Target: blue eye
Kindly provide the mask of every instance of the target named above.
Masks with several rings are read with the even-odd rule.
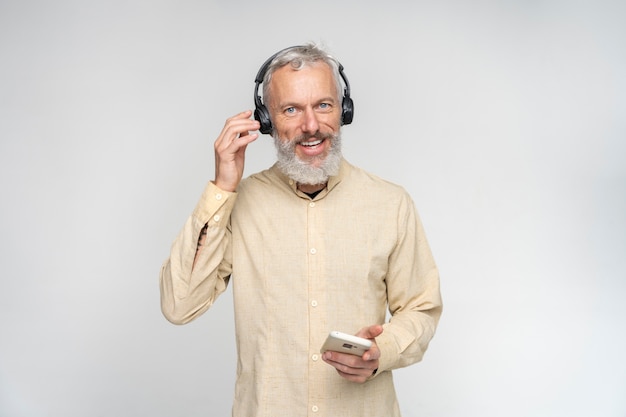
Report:
[[[290,114],[294,114],[296,111],[295,107],[290,107],[286,109],[285,108],[285,113]]]

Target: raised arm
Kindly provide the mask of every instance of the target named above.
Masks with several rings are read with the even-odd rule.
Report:
[[[246,111],[228,119],[215,143],[215,179],[207,185],[199,202],[172,245],[170,256],[162,266],[160,276],[161,307],[164,315],[171,322],[177,324],[187,323],[206,311],[226,288],[231,272],[230,238],[229,220],[236,198],[235,191],[243,175],[246,146],[257,138],[258,134],[249,134],[249,130],[255,130],[259,128],[258,122],[250,119],[252,112]]]

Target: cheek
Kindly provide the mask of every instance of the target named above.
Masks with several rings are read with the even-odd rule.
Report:
[[[289,128],[284,126],[275,126],[278,136],[283,140],[291,140],[297,135],[297,131],[293,128]]]
[[[341,125],[341,119],[342,113],[341,109],[336,109],[336,110],[329,114],[325,115],[323,119],[325,124],[333,128],[334,131],[337,131]]]
[[[330,131],[335,132],[339,129],[340,125],[340,115],[338,115],[336,111],[331,113],[321,113],[316,116],[317,123],[321,132],[326,133]]]
[[[272,119],[272,124],[275,130],[283,137],[287,133],[292,132],[297,129],[297,123],[294,123],[294,120],[289,119],[282,117],[278,116]]]
[[[339,131],[341,124],[340,117],[336,117],[334,116],[323,122],[322,126],[326,126],[326,129],[322,128],[322,129],[324,133],[329,133],[326,131],[331,131],[332,133],[336,133]]]

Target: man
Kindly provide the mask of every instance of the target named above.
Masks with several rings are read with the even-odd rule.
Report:
[[[232,277],[238,354],[237,378],[232,416],[358,416],[391,417],[400,415],[390,370],[420,361],[432,337],[441,313],[438,273],[413,203],[405,190],[351,165],[342,157],[340,126],[352,121],[353,106],[344,70],[336,60],[313,44],[284,50],[271,57],[260,70],[255,86],[256,121],[249,110],[229,118],[215,143],[215,179],[208,183],[200,200],[174,244],[161,272],[161,307],[166,318],[176,324],[187,323],[205,312],[225,289]],[[273,134],[279,160],[273,167],[242,180],[246,147],[258,137],[257,130]],[[371,340],[373,346],[361,356],[338,352],[319,353],[327,334],[335,329]],[[256,94],[263,83],[263,100]],[[392,317],[386,323],[387,309]]]

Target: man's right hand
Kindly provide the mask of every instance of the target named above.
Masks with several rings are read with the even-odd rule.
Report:
[[[244,169],[245,155],[246,146],[258,138],[258,133],[254,133],[250,134],[249,132],[258,130],[260,126],[259,122],[250,118],[252,115],[252,111],[248,110],[232,117],[227,120],[222,131],[214,144],[215,154],[215,177],[214,184],[221,189],[227,191],[234,192],[242,178]]]

